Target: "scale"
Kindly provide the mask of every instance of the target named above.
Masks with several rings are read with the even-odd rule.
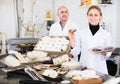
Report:
[[[120,48],[116,48],[112,53],[112,57],[114,57],[116,61],[117,67],[117,71],[115,77],[120,77]]]

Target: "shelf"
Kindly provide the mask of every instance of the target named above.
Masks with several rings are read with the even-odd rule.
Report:
[[[96,5],[102,7],[106,7],[111,5],[113,4],[94,4],[90,5],[84,5],[79,7],[89,7],[93,5]]]
[[[103,6],[104,7],[112,5],[113,4],[98,4],[98,6]]]

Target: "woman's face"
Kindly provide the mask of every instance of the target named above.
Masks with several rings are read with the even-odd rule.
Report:
[[[100,21],[102,17],[100,14],[100,12],[96,9],[91,9],[88,13],[87,17],[88,15],[88,22],[92,25],[98,25],[98,24]]]

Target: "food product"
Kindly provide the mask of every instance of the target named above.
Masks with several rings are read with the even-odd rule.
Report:
[[[67,78],[72,78],[74,76],[80,75],[82,71],[78,70],[72,70],[68,72],[65,76]]]
[[[69,60],[69,58],[67,54],[64,54],[64,55],[53,58],[53,63],[56,65],[61,64],[65,62],[68,62]]]
[[[59,68],[57,71],[58,74],[63,74],[67,73],[68,70],[64,68]]]
[[[41,38],[40,38],[39,42],[37,44],[34,49],[35,50],[49,51],[53,52],[51,51],[56,52],[62,52],[67,50],[69,44],[69,40],[66,38],[62,36],[60,37],[55,36],[57,37],[51,37],[53,36],[49,37],[51,36],[46,36]]]
[[[12,56],[7,56],[6,58],[5,56],[4,63],[11,67],[13,67],[21,65],[20,61],[14,57]]]
[[[46,57],[47,56],[47,52],[39,51],[32,51],[27,53],[27,57],[30,59],[33,59],[42,57]]]
[[[83,70],[85,71],[81,71],[81,73],[73,76],[71,82],[72,80],[72,84],[102,84],[102,78],[100,78],[100,76],[96,74],[96,72],[92,70]]]
[[[62,63],[62,67],[72,70],[74,70],[80,68],[80,63],[75,61],[70,61]]]
[[[19,60],[21,63],[27,63],[27,62],[23,56],[23,55],[17,52],[16,51],[15,55]]]
[[[55,70],[50,70],[48,69],[44,71],[43,74],[45,76],[52,77],[50,78],[55,78],[59,75],[58,74]]]

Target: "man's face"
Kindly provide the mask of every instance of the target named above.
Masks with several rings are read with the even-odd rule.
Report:
[[[58,12],[58,16],[61,21],[67,21],[68,20],[69,12],[68,14],[68,9],[64,7],[60,7],[62,8],[59,8]]]

